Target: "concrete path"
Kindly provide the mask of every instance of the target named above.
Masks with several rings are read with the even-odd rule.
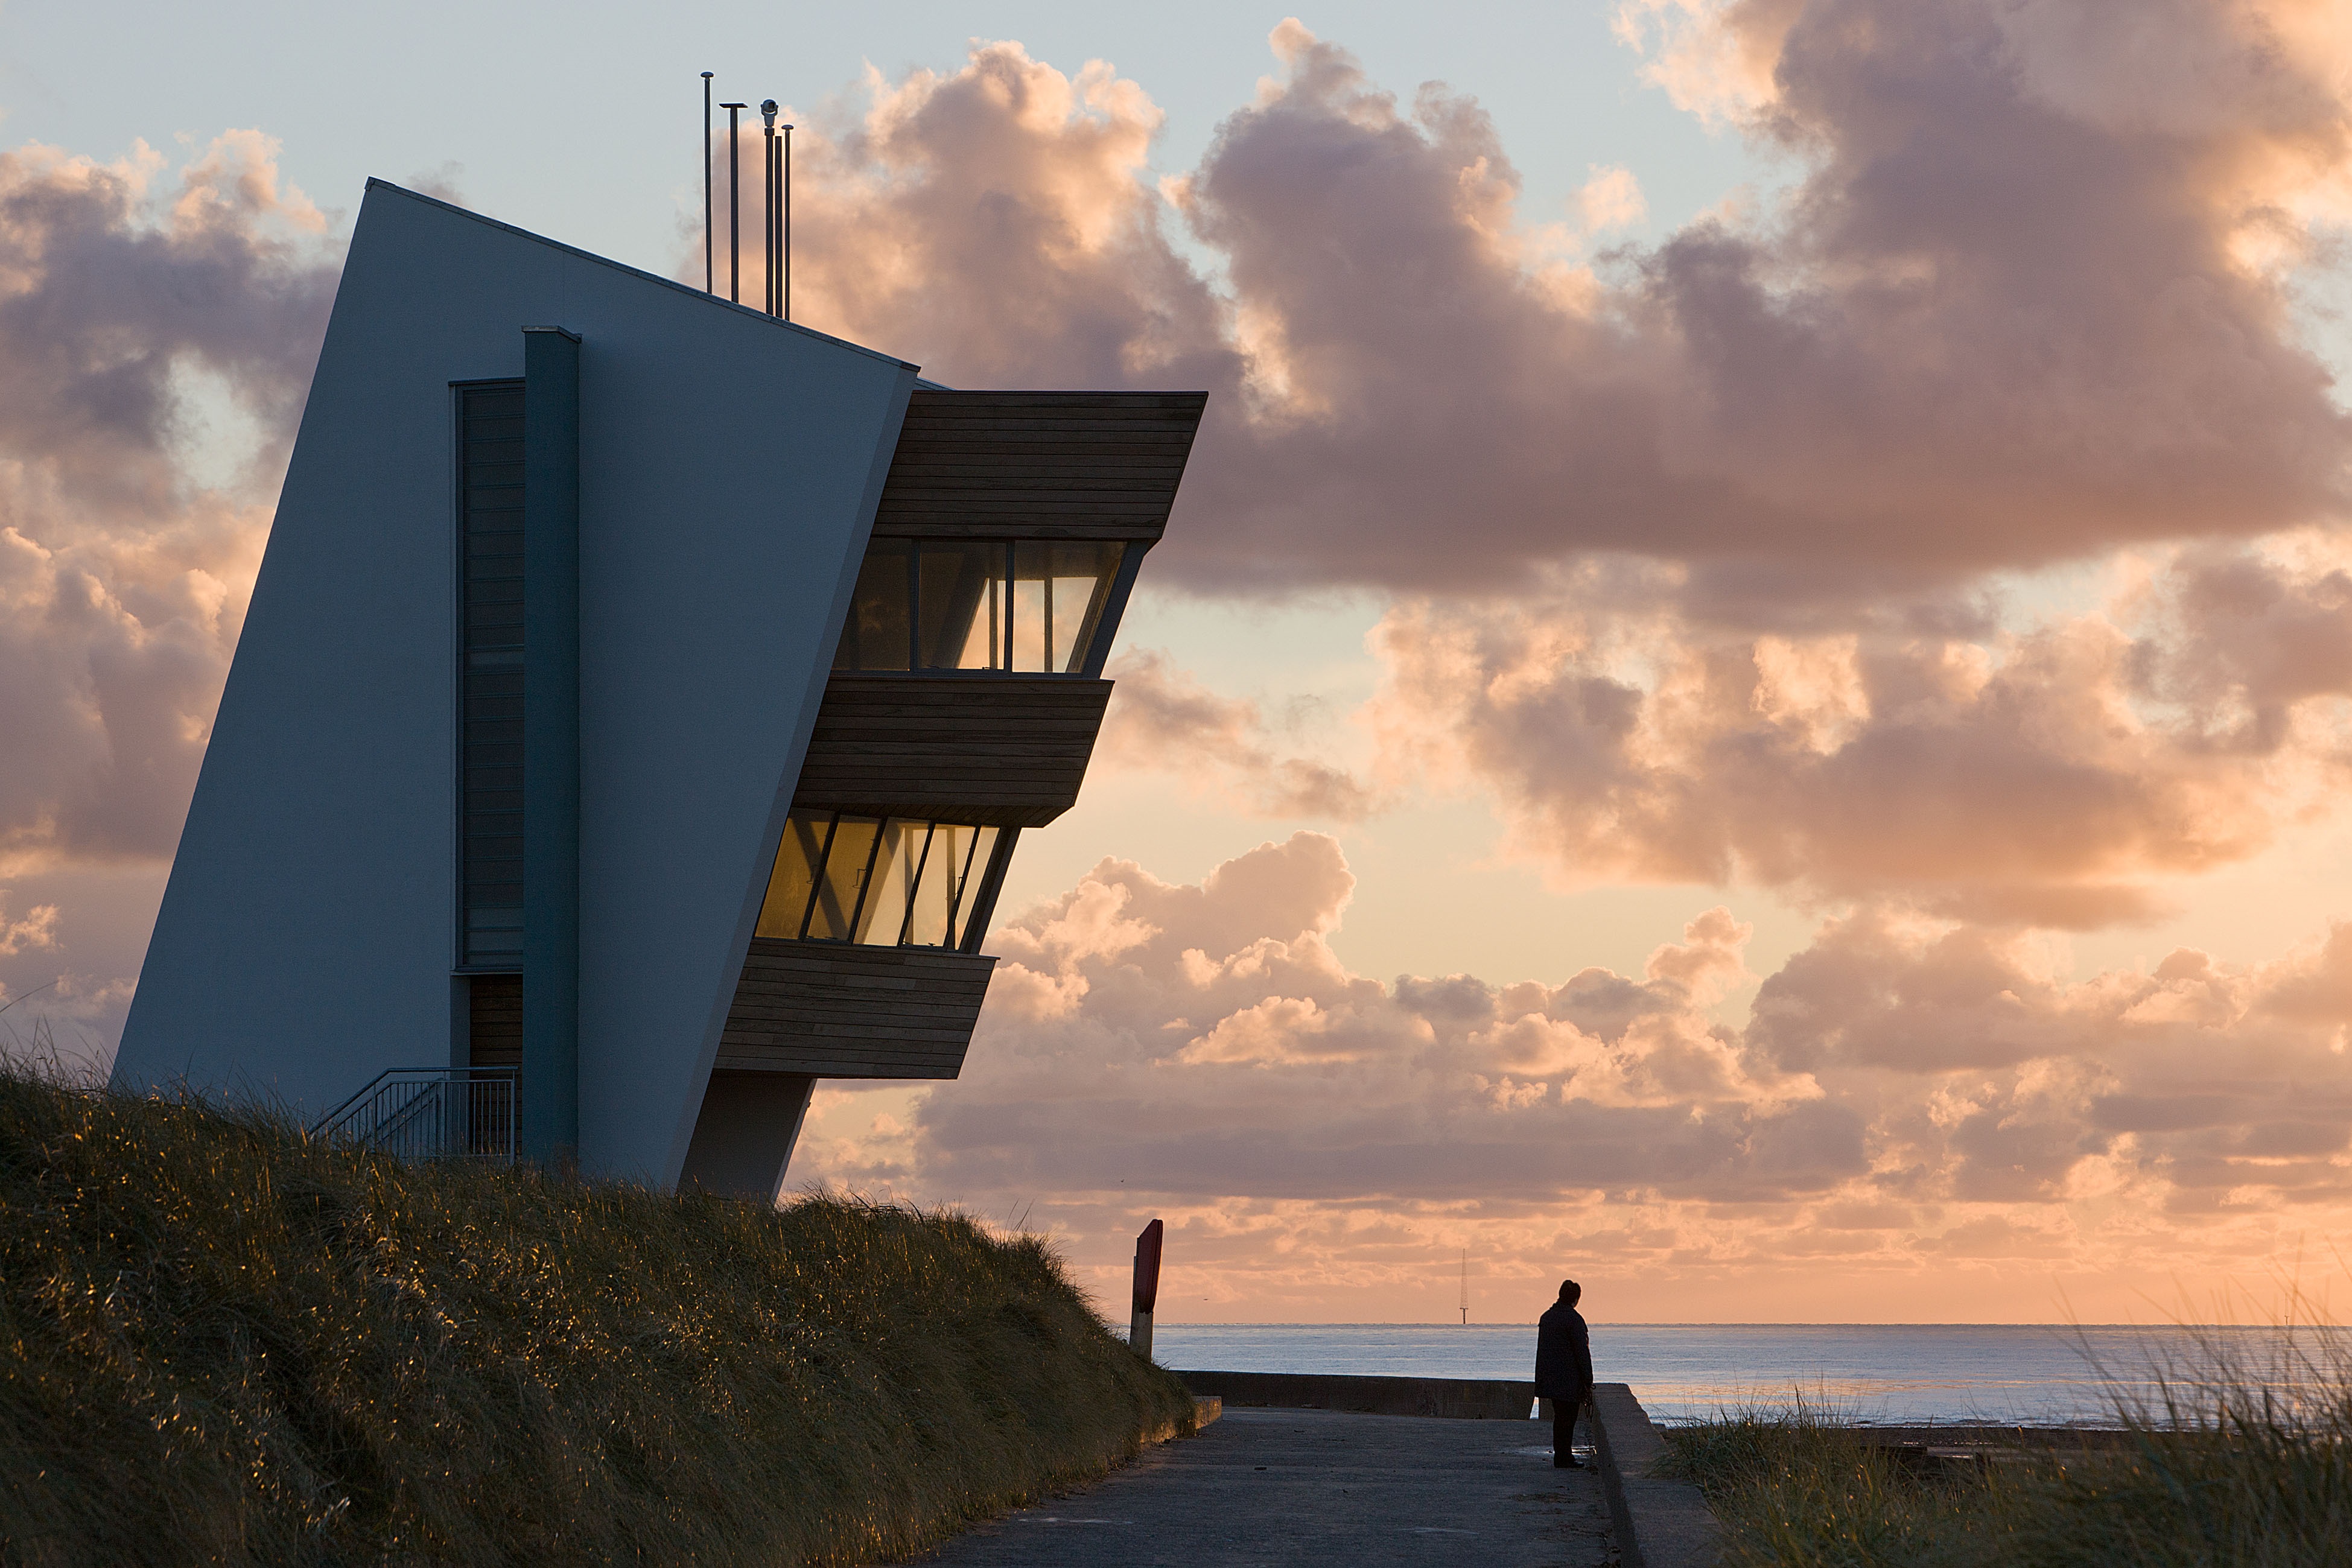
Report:
[[[1221,1419],[1195,1438],[1162,1445],[1093,1488],[977,1528],[923,1561],[941,1568],[1210,1568],[1213,1565],[1322,1563],[1477,1564],[1482,1568],[1597,1568],[1614,1562],[1605,1500],[1597,1473],[1552,1468],[1549,1423],[1389,1416],[1316,1411],[1228,1407]]]

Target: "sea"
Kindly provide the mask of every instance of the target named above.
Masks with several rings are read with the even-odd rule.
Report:
[[[2120,1399],[2159,1409],[2167,1385],[2178,1390],[2219,1355],[2264,1382],[2298,1355],[2333,1362],[2344,1347],[2340,1331],[2101,1325],[1593,1324],[1590,1331],[1597,1377],[1630,1385],[1654,1418],[1671,1423],[1802,1405],[1828,1419],[1884,1425],[1976,1422],[2113,1426]],[[1527,1379],[1532,1375],[1535,1325],[1160,1324],[1154,1329],[1154,1359],[1177,1369]]]

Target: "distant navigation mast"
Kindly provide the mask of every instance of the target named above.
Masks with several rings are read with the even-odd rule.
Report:
[[[1462,1250],[1461,1260],[1460,1290],[1460,1307],[1462,1324],[1466,1327],[1467,1312],[1466,1248]]]

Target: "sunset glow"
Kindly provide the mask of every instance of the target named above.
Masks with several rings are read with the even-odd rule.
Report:
[[[975,22],[878,45],[864,77],[796,82],[794,318],[962,386],[1209,390],[1188,478],[1109,666],[1117,694],[1080,806],[1029,837],[983,949],[1003,957],[960,1081],[818,1092],[792,1176],[1053,1233],[1099,1297],[1118,1301],[1136,1230],[1167,1220],[1161,1322],[1450,1322],[1466,1248],[1474,1320],[1529,1322],[1572,1271],[1595,1321],[2032,1322],[2263,1314],[2286,1281],[2326,1294],[2352,1197],[2352,498],[2343,258],[2352,209],[2352,26],[2342,5],[2165,0],[2123,20],[2074,0],[1625,0],[1585,8],[1627,98],[1690,122],[1747,172],[1688,204],[1689,171],[1563,135],[1538,203],[1475,76],[1383,77],[1338,21],[1269,16],[1197,159],[1176,160],[1150,58],[1066,57]],[[225,98],[186,146],[13,144],[0,157],[0,1026],[95,1062],[112,1051],[240,623],[334,287],[355,190],[297,185],[270,106]],[[676,167],[634,259],[701,287],[699,171]],[[468,167],[556,152],[475,148]]]

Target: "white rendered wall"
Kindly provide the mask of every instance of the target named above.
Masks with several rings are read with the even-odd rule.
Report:
[[[373,182],[358,222],[273,530],[114,1071],[126,1087],[183,1082],[205,1093],[267,1098],[314,1116],[386,1068],[438,1066],[449,1061],[456,910],[457,551],[451,382],[520,376],[523,326],[559,325],[581,336],[581,1165],[592,1173],[676,1183],[914,376],[908,366]]]

